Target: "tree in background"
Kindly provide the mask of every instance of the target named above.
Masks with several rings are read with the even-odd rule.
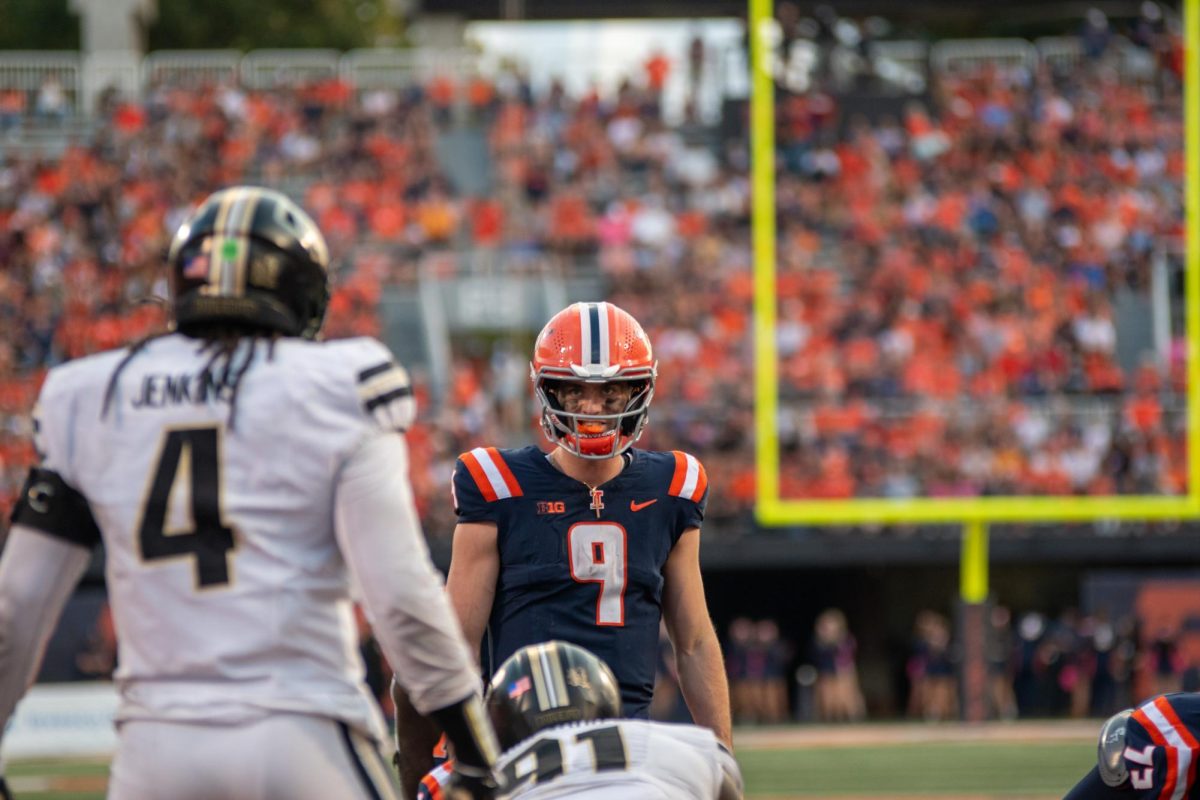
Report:
[[[0,0],[0,50],[78,50],[80,46],[80,28],[78,18],[68,10],[68,0]]]
[[[150,25],[146,39],[149,50],[182,49],[329,48],[343,50],[400,42],[405,21],[390,0],[208,0],[200,6],[191,0],[158,0],[158,18]],[[0,0],[0,50],[78,50],[80,46],[79,18],[69,10],[69,0]]]

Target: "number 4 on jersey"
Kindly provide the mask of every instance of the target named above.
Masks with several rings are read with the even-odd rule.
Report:
[[[138,536],[142,557],[147,562],[184,556],[195,556],[197,586],[203,588],[227,584],[230,580],[227,554],[234,546],[233,530],[222,522],[220,508],[221,484],[219,470],[219,430],[213,427],[167,431],[165,436],[151,486],[144,505]],[[167,522],[173,501],[187,503],[190,495],[191,529],[169,528]]]

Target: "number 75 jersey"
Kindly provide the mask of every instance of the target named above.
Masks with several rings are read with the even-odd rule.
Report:
[[[500,566],[492,609],[480,659],[488,676],[520,647],[553,639],[568,641],[592,651],[612,668],[619,682],[626,716],[647,717],[654,684],[666,560],[682,533],[701,524],[707,497],[707,477],[699,460],[684,452],[627,451],[623,472],[595,490],[559,471],[539,448],[532,446],[516,450],[477,448],[459,457],[453,479],[453,498],[460,522],[482,522],[496,524]]]

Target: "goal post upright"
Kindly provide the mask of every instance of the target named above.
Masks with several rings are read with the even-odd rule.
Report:
[[[748,0],[751,88],[750,106],[751,212],[754,284],[753,310],[756,458],[756,518],[761,526],[883,524],[961,524],[959,600],[976,624],[983,625],[982,611],[988,600],[988,527],[995,523],[1089,522],[1099,519],[1146,521],[1200,519],[1200,301],[1200,0],[1184,0],[1182,6],[1185,52],[1183,81],[1185,170],[1184,193],[1185,223],[1184,294],[1186,350],[1187,482],[1185,495],[1093,496],[1018,496],[1006,497],[819,500],[789,499],[780,496],[778,429],[779,413],[779,369],[776,336],[777,302],[776,290],[775,111],[773,0]],[[971,636],[969,658],[983,659],[983,636]],[[972,708],[964,707],[970,719],[987,712],[982,700]]]

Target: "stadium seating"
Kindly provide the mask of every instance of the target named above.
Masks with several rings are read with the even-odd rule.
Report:
[[[1184,492],[1182,343],[1176,338],[1149,360],[1118,353],[1117,308],[1170,272],[1182,245],[1182,124],[1177,44],[1154,51],[1150,71],[1125,70],[1111,53],[1089,53],[1059,40],[1006,49],[995,59],[979,48],[942,48],[930,58],[929,91],[895,118],[843,119],[833,94],[782,95],[779,105],[779,343],[782,390],[783,494],[788,497]],[[646,446],[687,449],[704,459],[715,487],[709,515],[720,524],[741,524],[753,501],[749,195],[744,140],[698,142],[662,122],[653,93],[634,76],[614,98],[534,93],[518,74],[488,80],[460,67],[411,69],[398,86],[379,55],[357,54],[354,60],[316,53],[286,62],[147,57],[140,99],[106,97],[91,122],[90,137],[49,158],[16,145],[0,151],[0,262],[0,507],[9,508],[33,454],[27,415],[46,367],[135,339],[162,326],[160,257],[188,206],[218,184],[259,180],[296,193],[327,233],[339,270],[328,335],[381,334],[378,301],[388,283],[411,280],[418,259],[440,253],[450,271],[470,254],[502,253],[501,266],[533,252],[560,271],[584,261],[599,266],[612,300],[640,318],[656,346],[661,372]],[[464,356],[455,362],[446,400],[424,406],[412,473],[430,536],[448,535],[454,521],[442,500],[456,453],[531,425],[532,415],[495,402],[503,377],[495,365]],[[459,195],[437,167],[436,139],[466,117],[484,126],[495,172],[488,196]],[[36,112],[38,88],[0,93],[0,143]]]

